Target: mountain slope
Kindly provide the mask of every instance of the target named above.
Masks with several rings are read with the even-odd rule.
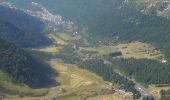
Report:
[[[170,14],[170,2],[167,0],[142,0],[138,1],[134,0],[128,0],[124,3],[127,4],[133,4],[136,9],[137,9],[143,13],[146,14],[156,14],[154,15],[165,17],[169,19],[170,15],[169,12]]]
[[[20,46],[25,47],[34,47],[38,46],[47,45],[51,43],[51,42],[42,32],[44,28],[44,24],[42,22],[35,18],[30,16],[19,10],[13,9],[7,8],[9,7],[0,6],[0,34],[1,38],[3,38],[10,42],[12,42],[16,43]]]
[[[52,41],[46,37],[42,32],[44,28],[44,25],[40,20],[33,17],[27,14],[20,10],[3,6],[0,6],[0,57],[1,55],[0,62],[0,71],[2,71],[0,78],[0,81],[4,81],[5,80],[1,80],[5,76],[7,76],[13,83],[18,84],[23,84],[27,85],[31,87],[35,87],[50,86],[51,84],[55,84],[55,82],[50,78],[56,73],[49,66],[43,63],[39,60],[34,58],[34,57],[24,50],[19,47],[36,47],[40,46],[49,45]]]
[[[0,62],[0,70],[1,70],[5,73],[11,78],[13,82],[18,83],[23,83],[27,85],[32,87],[48,85],[46,84],[51,81],[50,76],[54,73],[51,68],[47,67],[49,66],[44,65],[39,61],[38,61],[27,53],[25,52],[21,49],[12,44],[6,42],[2,40],[0,40],[0,57],[1,55]]]

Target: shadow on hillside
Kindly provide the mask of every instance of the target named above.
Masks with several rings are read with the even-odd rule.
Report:
[[[40,73],[41,72],[39,75],[40,81],[38,83],[30,85],[30,87],[35,88],[47,88],[54,87],[60,85],[55,79],[59,74],[59,73],[48,64],[46,63],[45,67],[43,66],[45,68],[41,68],[41,69]],[[45,76],[47,78],[41,77],[42,73],[44,77]],[[40,69],[40,68],[36,68],[39,69]]]
[[[56,70],[52,68],[53,67],[46,62],[51,58],[51,54],[47,54],[42,52],[37,51],[35,52],[31,52],[31,53],[33,57],[32,59],[34,59],[38,60],[38,64],[33,64],[33,61],[32,64],[35,65],[40,65],[32,68],[30,69],[33,70],[29,72],[33,72],[31,74],[32,80],[30,80],[24,83],[27,84],[29,87],[34,88],[47,88],[54,87],[58,85],[60,85],[55,79],[59,74]]]

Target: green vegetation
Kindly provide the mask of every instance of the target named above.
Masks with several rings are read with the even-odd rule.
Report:
[[[44,28],[44,24],[38,19],[35,18],[17,9],[12,9],[4,6],[0,6],[0,57],[1,55],[0,62],[0,84],[1,92],[22,95],[22,96],[27,95],[43,95],[47,93],[47,91],[45,90],[36,90],[32,92],[33,88],[37,88],[47,86],[56,85],[56,81],[51,78],[56,75],[58,74],[48,65],[40,60],[36,59],[32,53],[32,55],[19,47],[37,47],[47,45],[51,43],[51,40],[46,37],[46,36],[42,34]]]
[[[43,23],[37,19],[21,11],[15,9],[11,9],[7,7],[0,6],[0,38],[5,40],[6,41],[14,43],[22,47],[36,47],[44,45],[48,45],[52,43],[50,39],[48,39],[45,35],[41,34],[43,33],[44,26],[45,27]]]
[[[117,50],[112,46],[102,46],[98,47],[81,47],[80,49],[83,51],[92,51],[96,52],[100,55],[109,55],[109,54],[114,52]]]
[[[143,59],[150,59],[160,61],[160,62],[164,59],[165,59],[163,54],[158,50],[151,45],[149,44],[136,41],[135,42],[120,44],[119,44],[115,47],[120,51],[122,52],[122,56],[120,57],[125,58],[129,59],[128,58]]]
[[[0,72],[0,81],[9,81],[10,79],[1,69]]]
[[[9,81],[0,81],[0,86],[1,92],[5,92],[3,93],[7,95],[8,94],[12,96],[22,96],[20,97],[25,96],[43,96],[48,93],[47,89],[34,89],[24,86],[20,85],[16,85]]]
[[[122,42],[123,40],[124,42],[131,41],[140,41],[146,43],[152,44],[156,49],[161,51],[164,55],[167,60],[169,61],[170,57],[170,50],[169,52],[170,47],[169,45],[170,41],[169,36],[170,30],[169,32],[170,22],[165,18],[160,17],[150,14],[152,15],[145,15],[139,11],[134,8],[134,4],[129,3],[131,4],[124,5],[119,9],[118,9],[120,6],[122,2],[121,0],[99,0],[95,1],[87,0],[82,1],[82,0],[69,0],[70,1],[62,0],[57,0],[56,3],[53,2],[52,6],[50,2],[41,1],[39,2],[45,5],[43,6],[47,6],[52,11],[67,17],[65,18],[67,18],[72,20],[76,22],[87,29],[87,32],[90,34],[89,39],[93,40],[94,41],[100,41],[100,37],[105,37],[105,40],[113,39],[116,35],[117,36],[119,37],[118,41]],[[145,59],[140,60],[132,59],[117,59],[113,61],[114,64],[119,65],[119,69],[125,73],[127,75],[132,77],[136,79],[142,83],[149,84],[153,83],[158,84],[169,84],[170,82],[168,77],[169,77],[168,71],[169,69],[169,64],[164,64],[157,61]],[[140,76],[143,75],[145,76]]]
[[[104,80],[112,82],[113,84],[117,84],[119,85],[121,89],[123,89],[127,91],[129,91],[133,93],[134,98],[138,98],[140,97],[140,93],[135,89],[135,85],[133,81],[131,81],[120,75],[114,71],[114,67],[113,67],[110,65],[104,64],[104,61],[102,60],[88,60],[83,62],[82,62],[78,64],[79,67],[83,69],[86,69],[101,76],[102,76],[102,77]]]
[[[105,38],[105,41],[111,40],[115,36],[119,36],[119,40],[122,41],[128,41],[135,40],[149,43],[154,45],[155,47],[163,52],[168,59],[169,57],[169,39],[169,26],[170,21],[165,18],[158,17],[154,15],[145,15],[136,9],[134,3],[132,3],[121,5],[123,0],[116,0],[112,1],[108,0],[93,0],[95,1],[87,0],[83,0],[85,1],[79,0],[68,0],[70,1],[64,0],[51,0],[47,2],[46,0],[44,0],[38,1],[53,12],[62,15],[65,17],[74,21],[81,26],[85,27],[90,35],[89,39],[90,38],[98,42],[101,38]]]
[[[33,87],[47,85],[47,84],[50,80],[50,76],[54,74],[53,70],[48,66],[44,65],[39,61],[38,61],[33,57],[28,54],[21,49],[12,44],[8,43],[4,41],[0,40],[0,57],[1,55],[0,62],[0,69],[9,76],[12,80],[14,82],[18,83],[18,82],[27,84],[28,85]]]
[[[139,60],[139,59],[137,60],[132,58],[130,59],[125,59],[121,58],[123,59],[116,59],[112,60],[113,66],[118,69],[125,74],[130,77],[133,78],[142,83],[145,83],[146,85],[151,84],[168,84],[170,83],[170,79],[167,77],[170,77],[169,74],[169,68],[170,68],[167,64],[163,64],[160,62],[159,62],[152,60],[143,59]]]
[[[169,100],[170,98],[170,96],[163,96],[165,97],[161,97],[160,100]]]
[[[73,21],[81,27],[87,29],[88,36],[86,39],[92,47],[83,47],[85,53],[105,55],[105,56],[100,58],[96,57],[95,59],[89,59],[82,61],[78,53],[77,49],[73,48],[74,44],[71,39],[71,36],[62,33],[58,35],[51,34],[52,39],[63,48],[55,52],[54,48],[50,49],[57,56],[54,56],[60,58],[66,63],[77,64],[81,68],[86,69],[99,75],[103,77],[103,79],[107,80],[119,85],[121,89],[133,92],[135,99],[141,95],[134,89],[134,83],[126,78],[114,72],[114,69],[118,70],[129,78],[134,79],[141,83],[145,85],[154,84],[170,84],[170,76],[169,71],[170,69],[168,61],[170,61],[170,33],[170,21],[165,18],[159,17],[154,14],[146,15],[135,9],[134,4],[132,3],[122,5],[122,0],[73,0],[43,0],[39,1],[36,1],[41,3],[53,12],[65,16],[65,18]],[[109,46],[115,43],[119,43],[125,43],[133,41],[142,41],[140,42],[150,44],[154,47],[142,47],[138,47],[138,44],[134,44],[120,50],[123,54],[123,56],[118,58],[112,58],[107,55],[112,51]],[[167,63],[162,63],[159,61],[163,59],[167,59]],[[111,63],[111,65],[105,64],[105,60]],[[12,22],[15,26],[19,27],[21,25],[16,25],[16,23]],[[30,32],[26,27],[21,28]],[[104,45],[104,47],[100,47],[99,45]],[[44,51],[49,51],[49,49],[45,49]],[[145,46],[142,43],[141,46]],[[75,96],[72,93],[71,96]],[[23,78],[21,76],[21,81]],[[75,43],[76,44],[80,43]]]
[[[156,100],[160,100],[161,96],[162,98],[161,91],[164,92],[164,97],[168,95],[165,95],[167,90],[169,90],[170,88],[170,86],[168,85],[150,85],[149,84],[148,89],[154,96]]]
[[[59,77],[56,77],[56,80],[61,83],[62,88],[59,90],[54,90],[54,91],[56,94],[56,99],[59,100],[81,100],[87,98],[91,97],[89,96],[94,96],[102,94],[106,94],[110,95],[112,92],[111,87],[108,82],[104,81],[103,80],[103,79],[95,74],[89,72],[89,71],[81,69],[74,65],[70,64],[68,64],[60,62],[51,61],[50,63],[54,68],[58,70],[60,74]],[[120,96],[123,96],[123,94],[120,94]]]
[[[78,40],[70,39],[66,41],[67,45],[59,45],[53,46],[53,49],[61,48],[59,49],[61,50],[57,51],[49,52],[51,47],[39,48],[33,49],[33,53],[35,50],[35,56],[37,51],[45,52],[49,54],[53,54],[52,58],[49,62],[51,66],[59,72],[59,76],[55,78],[60,84],[62,88],[58,89],[59,88],[54,88],[50,90],[49,89],[49,94],[55,94],[54,98],[61,100],[73,100],[71,99],[81,100],[85,98],[91,99],[91,97],[101,96],[105,96],[108,98],[118,98],[118,97],[122,99],[124,98],[123,96],[125,95],[130,97],[131,99],[133,95],[126,95],[126,92],[118,94],[120,93],[117,91],[115,91],[115,94],[109,94],[113,92],[111,89],[111,85],[109,86],[108,82],[103,81],[103,78],[110,79],[109,81],[111,81],[113,77],[112,72],[113,67],[109,66],[111,68],[109,68],[102,63],[104,62],[98,63],[101,61],[96,60],[92,61],[91,66],[89,63],[83,62],[80,59],[78,48],[73,48],[73,45],[80,41]],[[116,83],[120,85],[122,80],[127,81],[123,76],[120,82],[119,80],[118,80],[120,76],[117,74],[118,75],[114,77],[118,77],[116,82],[112,82],[115,83],[116,85]],[[131,91],[130,87],[129,89],[126,87],[128,87],[134,82],[129,82],[125,87],[121,87],[121,89],[125,89],[124,88],[128,89],[128,91]],[[53,35],[52,34],[48,35],[53,39],[57,36],[58,38],[58,34]],[[104,72],[102,71],[106,66],[106,70]],[[97,67],[97,63],[102,66]],[[97,74],[98,75],[93,74],[89,72],[93,72]],[[109,71],[111,72],[108,74],[105,73]],[[37,57],[43,58],[43,56],[39,56]],[[59,39],[55,39],[54,42],[58,40]],[[91,70],[87,68],[90,66]],[[102,78],[99,77],[97,75],[102,76]],[[134,88],[132,85],[132,92]],[[83,69],[87,69],[88,70],[83,70]],[[103,74],[101,73],[99,72],[103,72]],[[67,38],[67,35],[66,37],[63,38]],[[104,48],[105,47],[101,48],[104,49]],[[41,52],[40,55],[42,55]],[[62,36],[64,35],[59,35]]]
[[[45,82],[49,80],[46,73],[42,73],[41,76],[36,75],[37,73],[37,72],[33,70],[36,70],[36,68],[31,68],[30,66],[39,68],[41,67],[43,68],[38,71],[42,72],[41,70],[43,70],[47,71],[47,68],[43,67],[44,65],[40,64],[41,63],[36,60],[34,58],[34,60],[27,54],[25,52],[14,45],[8,43],[1,40],[0,41],[0,56],[1,54],[0,63],[1,64],[0,71],[0,87],[1,91],[0,92],[5,94],[11,94],[14,96],[42,96],[48,93],[46,89],[33,89],[29,87],[28,86],[36,86],[37,87],[43,85],[37,82]],[[47,79],[42,79],[42,78],[46,78]],[[3,98],[3,97],[4,96],[0,97]],[[33,63],[34,61],[34,65]],[[39,63],[39,66],[38,64]],[[45,81],[42,81],[43,80]]]
[[[170,98],[170,89],[166,90],[161,90],[161,91],[160,94],[161,92],[161,96],[160,100],[169,100]]]

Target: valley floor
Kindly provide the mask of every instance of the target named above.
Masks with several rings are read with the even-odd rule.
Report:
[[[61,62],[57,62],[54,60],[49,61],[49,62],[53,68],[57,70],[60,74],[56,79],[56,80],[62,85],[54,87],[48,89],[48,91],[49,91],[47,95],[40,97],[25,97],[9,96],[4,99],[5,100],[38,100],[36,99],[44,100],[48,100],[56,98],[58,100],[125,100],[125,97],[130,96],[132,96],[128,93],[124,92],[119,92],[117,91],[113,93],[112,91],[112,87],[111,83],[105,81],[104,82],[102,78],[88,71],[80,69],[73,65],[67,64]],[[131,98],[132,100],[132,97]]]
[[[3,100],[57,100],[133,100],[133,97],[132,93],[126,92],[120,90],[115,87],[110,83],[105,81],[100,77],[93,73],[89,72],[89,71],[78,68],[76,65],[65,63],[60,59],[56,57],[54,57],[47,60],[46,61],[49,65],[59,73],[59,76],[55,76],[55,80],[60,83],[60,84],[61,85],[50,88],[45,88],[48,92],[47,94],[43,96],[31,97],[27,96],[23,97],[20,97],[16,95],[7,95],[5,99]],[[151,59],[159,60],[160,61],[162,55],[160,51],[156,50],[155,49],[155,48],[150,45],[144,43],[138,42],[134,42],[132,43],[124,44],[120,44],[116,46],[112,46],[90,47],[81,47],[76,51],[79,55],[81,57],[84,59],[90,59],[87,57],[83,58],[85,54],[81,53],[82,51],[87,52],[98,52],[97,55],[107,55],[118,50],[122,52],[123,53],[121,57],[126,58],[130,58],[132,57],[140,59],[144,58]],[[75,41],[80,40],[81,36],[79,35],[74,37],[65,33],[62,33],[58,34],[49,34],[49,37],[54,40],[54,45],[47,47],[39,48],[35,48],[31,50],[36,51],[48,53],[54,55],[63,50],[64,47],[69,43],[75,44]],[[74,44],[72,48],[76,48],[76,44],[75,46]],[[83,54],[83,57],[80,55]]]

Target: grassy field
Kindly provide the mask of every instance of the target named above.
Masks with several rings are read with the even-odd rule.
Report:
[[[55,45],[51,45],[53,46],[50,46],[42,48],[36,48],[32,49],[32,50],[44,52],[49,53],[53,53],[60,52],[58,51],[62,49],[62,47],[56,47]]]
[[[49,38],[51,38],[55,44],[62,45],[66,45],[67,44],[65,40],[61,39],[58,35],[54,34],[49,34]]]
[[[25,95],[30,96],[28,95],[37,96],[41,96],[47,94],[47,90],[45,89],[32,89],[28,87],[24,86],[16,85],[11,82],[9,77],[4,73],[0,70],[0,87],[1,89],[5,89],[6,92],[7,90],[10,94],[14,94],[10,96],[21,96]]]
[[[148,90],[155,96],[157,100],[159,100],[161,96],[160,91],[162,90],[166,90],[170,89],[170,86],[164,86],[158,87],[154,85],[149,85]]]
[[[5,81],[0,81],[1,88],[5,88],[8,92],[9,90],[10,95],[6,95],[6,98],[16,97],[25,96],[23,95],[28,96],[42,96],[46,94],[47,94],[48,90],[46,89],[32,89],[28,87],[25,86],[15,85],[12,83]]]
[[[101,95],[94,97],[89,98],[86,100],[126,100],[126,99],[129,100],[133,100],[133,98],[132,97],[128,98],[125,99],[125,96],[126,95],[122,96],[122,94],[118,93],[114,93],[116,94],[108,95]]]
[[[72,36],[71,34],[67,33],[57,33],[55,34],[50,34],[48,35],[54,42],[55,43],[59,45],[68,45],[66,44],[70,41],[76,41],[81,39],[81,35]]]
[[[112,87],[108,84],[110,83],[105,82],[98,76],[85,70],[82,70],[78,68],[75,66],[67,64],[51,62],[54,67],[60,72],[60,76],[55,80],[58,80],[62,85],[62,90],[64,90],[64,94],[61,90],[61,93],[60,96],[58,96],[57,100],[81,100],[85,97],[94,94],[96,92],[101,92],[103,90],[107,90],[109,92],[111,88]]]
[[[7,75],[0,70],[0,81],[9,81],[10,79]]]
[[[142,58],[152,59],[160,61],[164,58],[164,55],[158,50],[151,45],[149,44],[136,41],[134,41],[134,42],[122,44],[119,44],[115,46],[107,46],[91,47],[80,47],[81,50],[88,51],[94,51],[98,52],[99,55],[109,55],[109,54],[114,52],[116,51],[120,51],[122,52],[122,56],[119,56],[125,58],[129,58],[144,59]]]
[[[57,35],[62,39],[66,41],[75,41],[81,39],[81,35],[76,35],[74,36],[68,33],[58,33]]]
[[[116,92],[113,95],[112,91],[112,87],[111,83],[105,81],[100,77],[86,70],[79,69],[77,66],[69,64],[63,63],[60,59],[59,61],[54,59],[55,60],[48,61],[49,65],[55,69],[59,74],[60,75],[55,78],[60,84],[60,85],[55,87],[43,89],[38,89],[38,90],[26,88],[27,89],[20,87],[12,87],[8,86],[12,89],[17,90],[16,88],[20,88],[18,89],[23,90],[19,92],[21,93],[27,91],[31,91],[28,93],[34,94],[30,96],[29,95],[24,97],[20,97],[16,95],[8,95],[5,100],[36,100],[40,99],[47,100],[53,99],[60,100],[80,100],[84,99],[89,100],[96,100],[101,97],[107,99],[100,99],[103,100],[117,100],[117,98],[120,100],[124,100],[125,96],[126,98],[126,93]],[[39,51],[47,53],[55,53],[59,52],[58,47],[61,51],[62,49],[62,45],[54,45],[56,46],[52,46],[41,48],[32,49],[38,51]],[[101,47],[97,49],[104,49],[102,52],[102,50],[99,52],[104,54],[107,50],[108,53],[111,48],[109,49],[108,47],[106,50],[105,47]],[[66,35],[66,39],[62,38],[66,44],[70,41],[76,41],[70,39]],[[47,94],[43,96],[39,96],[44,93],[46,93]],[[65,36],[63,34],[59,37]],[[128,95],[131,97],[132,99],[132,95]]]
[[[67,64],[61,62],[49,61],[49,64],[60,73],[58,77],[56,77],[56,80],[62,85],[56,87],[48,88],[48,92],[47,95],[38,97],[28,97],[30,96],[25,97],[9,96],[5,99],[3,100],[35,100],[40,99],[49,100],[53,98],[53,99],[60,100],[84,100],[82,99],[91,100],[96,100],[101,97],[106,99],[98,99],[101,100],[124,100],[126,95],[126,93],[122,93],[116,92],[113,94],[111,94],[111,89],[112,85],[108,82],[104,81],[103,80],[102,78],[88,71],[80,69],[73,65]],[[32,90],[32,92],[35,92],[35,90]],[[19,86],[18,88],[20,88]],[[23,88],[22,90],[24,90]]]
[[[63,46],[68,44],[68,42],[69,42],[73,41],[71,42],[81,39],[81,36],[80,35],[74,36],[69,35],[71,34],[65,33],[58,33],[56,34],[51,34],[47,35],[53,40],[54,45],[49,46],[47,47],[37,48],[33,48],[32,50],[44,52],[49,53],[56,53],[60,51],[60,49],[61,51]]]
[[[57,100],[82,100],[86,98],[87,100],[91,100],[90,99],[92,95],[92,98],[98,98],[98,96],[107,96],[108,99],[100,99],[103,100],[118,100],[112,98],[123,98],[122,100],[124,100],[124,94],[116,92],[116,94],[110,94],[111,92],[111,86],[109,82],[104,82],[102,78],[88,71],[80,69],[73,65],[67,64],[62,63],[50,62],[54,68],[60,72],[60,76],[56,78],[62,85],[60,88],[60,91],[59,96],[56,97]],[[106,94],[108,95],[101,95],[103,94],[107,93]],[[118,94],[120,95],[117,95]]]
[[[116,51],[116,49],[112,46],[102,46],[98,47],[80,47],[81,50],[88,51],[94,51],[98,52],[99,55],[107,55],[111,53]]]
[[[121,51],[123,55],[121,56],[124,58],[133,58],[131,57],[138,59],[146,58],[149,59],[159,60],[163,59],[164,55],[158,50],[151,45],[149,44],[136,41],[135,41],[131,43],[121,44],[117,45],[116,48],[120,51]]]

